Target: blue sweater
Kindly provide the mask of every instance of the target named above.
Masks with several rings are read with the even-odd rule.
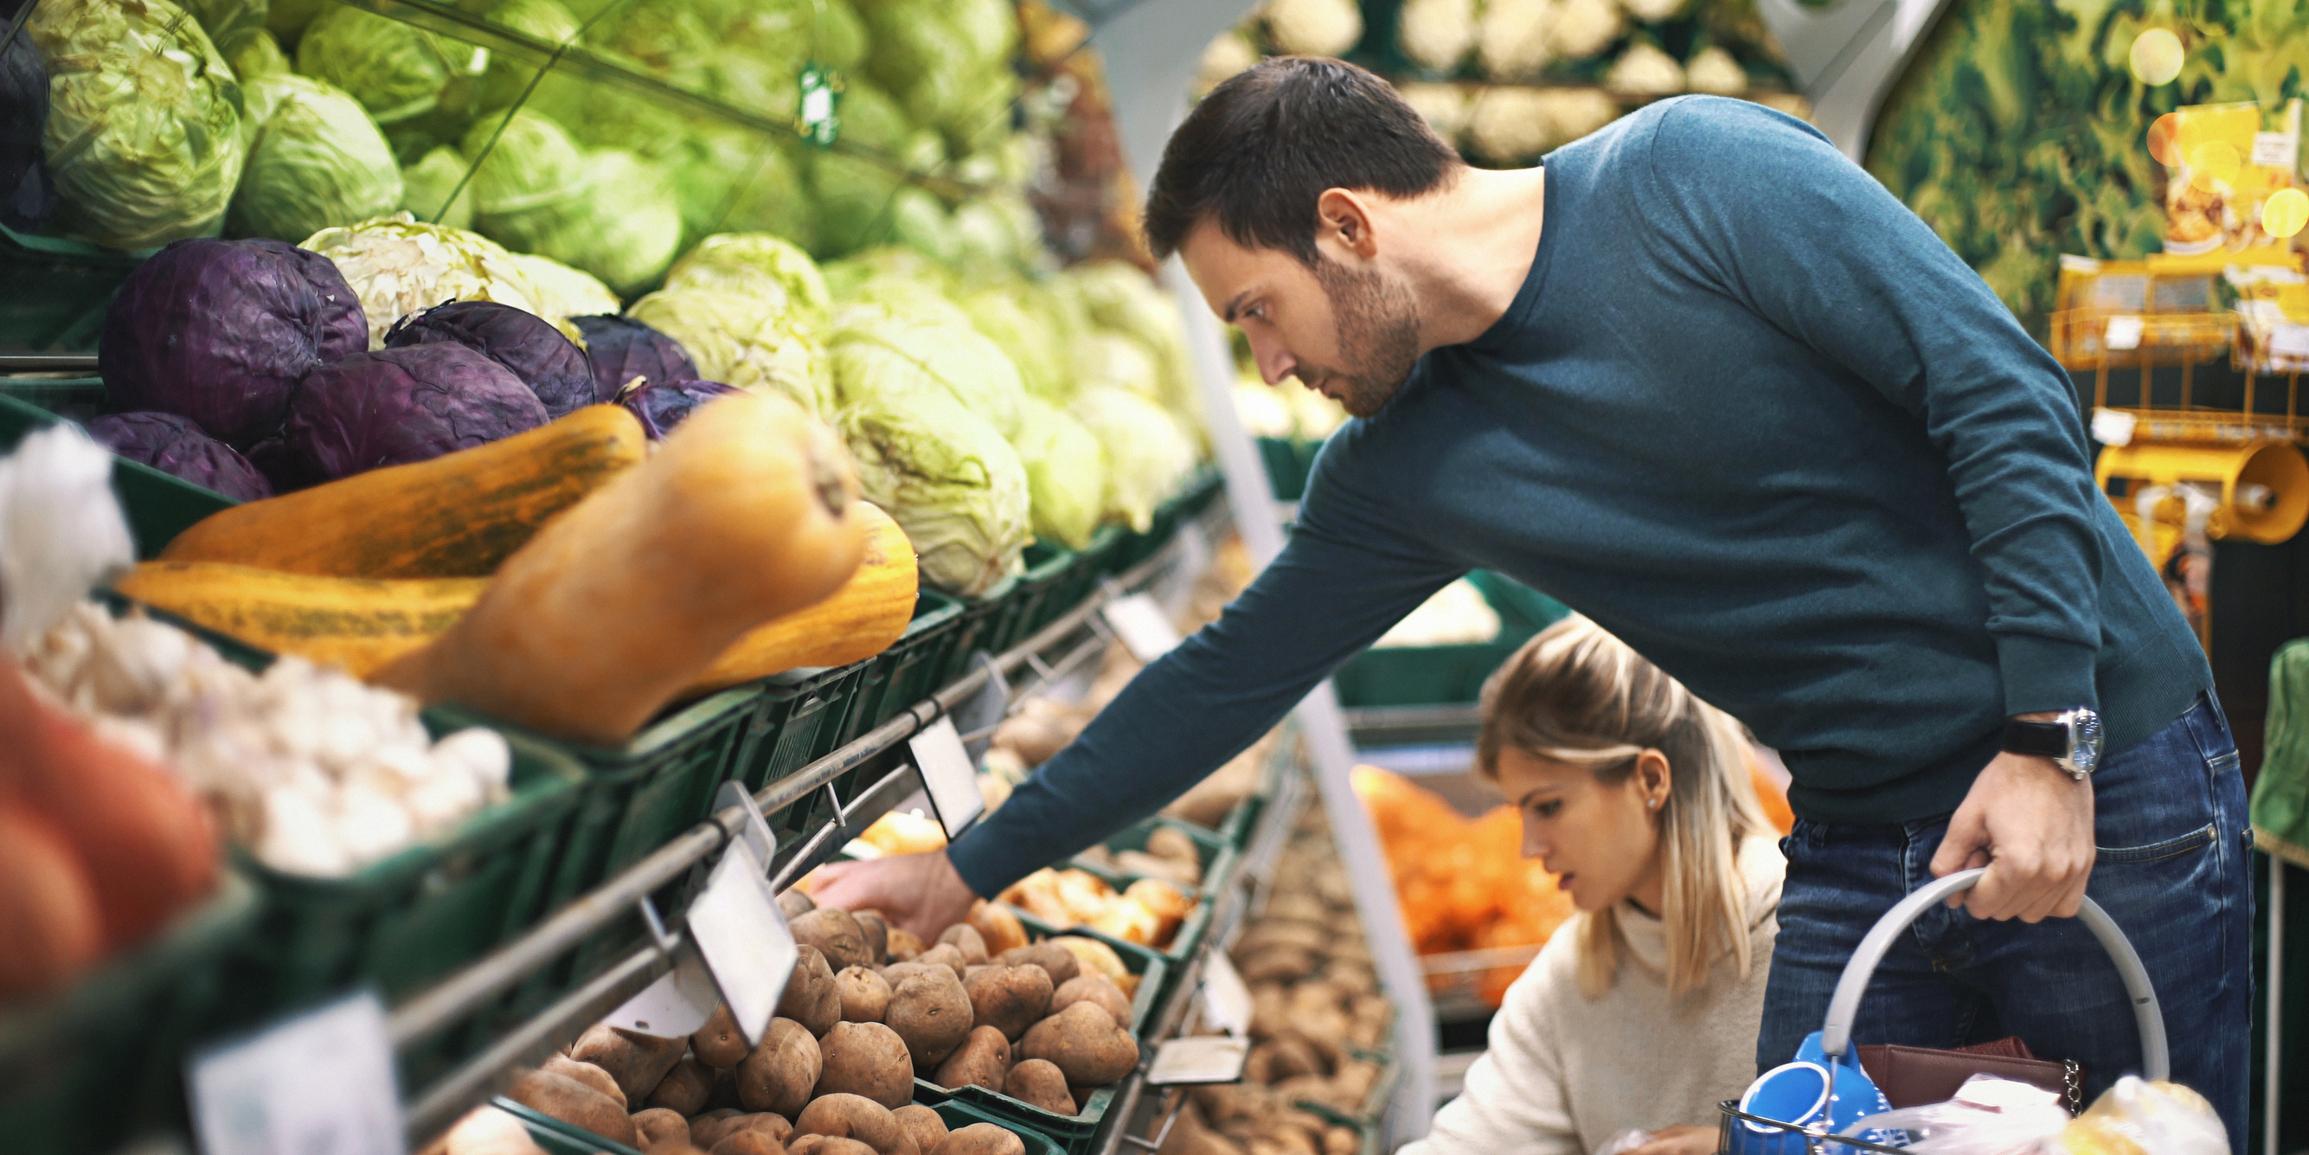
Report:
[[[1345,426],[1324,448],[1288,546],[1221,618],[1141,674],[1083,734],[950,851],[965,880],[985,895],[1152,812],[1261,735],[1322,679],[1446,583],[1473,567],[1502,571],[1585,613],[1781,752],[1793,776],[1792,807],[1811,820],[1898,823],[1951,812],[1995,751],[2007,715],[2091,704],[2103,712],[2111,750],[2135,742],[2184,712],[2212,677],[2191,632],[2091,476],[2085,431],[2068,379],[1973,272],[1894,197],[1806,125],[1744,101],[1689,97],[1655,104],[1547,158],[1543,235],[1527,278],[1506,314],[1475,342],[1431,351],[1380,414]]]

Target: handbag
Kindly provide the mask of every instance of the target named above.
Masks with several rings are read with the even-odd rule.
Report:
[[[2015,1036],[1951,1050],[1898,1045],[1862,1045],[1857,1048],[1862,1067],[1895,1109],[1925,1106],[1952,1100],[1965,1081],[1975,1075],[1989,1075],[2018,1082],[2058,1095],[2071,1117],[2083,1112],[2081,1067],[2073,1061],[2056,1061],[2037,1058],[2023,1040]]]

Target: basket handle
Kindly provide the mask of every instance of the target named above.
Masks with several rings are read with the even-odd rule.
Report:
[[[1894,940],[1932,906],[1977,884],[1986,869],[1975,868],[1940,878],[1915,891],[1889,910],[1864,938],[1839,980],[1830,1004],[1822,1038],[1824,1054],[1841,1059],[1848,1053],[1853,1025],[1865,989]],[[2141,1040],[2145,1076],[2153,1081],[2169,1079],[2169,1052],[2161,1008],[2143,963],[2115,921],[2089,897],[2084,899],[2078,917],[2088,927],[2115,964],[2133,1004]]]

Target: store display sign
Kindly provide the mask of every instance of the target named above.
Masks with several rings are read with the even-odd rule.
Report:
[[[798,955],[792,932],[778,907],[765,868],[747,842],[732,842],[709,876],[706,887],[693,902],[688,915],[689,932],[747,1041],[758,1044],[770,1023]]]
[[[406,1155],[406,1144],[384,1006],[374,991],[364,991],[292,1018],[248,1038],[211,1046],[193,1054],[187,1061],[188,1098],[202,1155]]]
[[[2140,348],[2145,329],[2143,318],[2136,315],[2122,315],[2109,318],[2104,332],[2105,346],[2109,351],[2130,351]]]
[[[1158,1047],[1147,1077],[1147,1084],[1155,1087],[1231,1084],[1243,1081],[1250,1041],[1239,1035],[1183,1037],[1167,1041]]]
[[[1151,663],[1177,647],[1183,640],[1174,623],[1151,596],[1141,593],[1118,598],[1108,603],[1102,611],[1105,621],[1125,648],[1141,663]]]
[[[984,812],[984,801],[978,786],[974,765],[951,715],[943,716],[909,740],[909,746],[926,794],[949,839],[958,838]]]
[[[1214,948],[1204,962],[1201,992],[1204,1020],[1207,1025],[1235,1036],[1247,1035],[1253,1012],[1253,1000],[1246,984],[1227,956]]]

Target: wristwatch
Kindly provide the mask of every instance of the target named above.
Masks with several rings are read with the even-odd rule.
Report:
[[[2085,707],[2078,707],[2063,712],[2052,721],[2007,720],[2003,734],[2002,748],[2005,752],[2051,758],[2076,780],[2084,781],[2097,769],[2102,752],[2103,736],[2102,720],[2095,710]]]

